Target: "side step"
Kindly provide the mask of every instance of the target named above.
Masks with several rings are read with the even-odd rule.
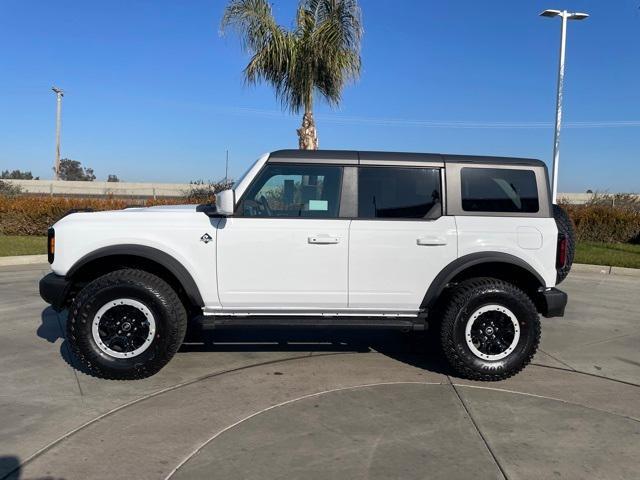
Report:
[[[428,329],[426,319],[422,317],[412,318],[382,317],[351,317],[303,316],[299,317],[289,316],[223,316],[201,315],[194,318],[193,322],[204,330],[223,328],[256,327],[265,328],[330,328],[395,329],[420,331]]]

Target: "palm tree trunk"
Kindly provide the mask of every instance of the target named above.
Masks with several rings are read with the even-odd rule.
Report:
[[[303,116],[301,128],[297,129],[297,133],[299,138],[299,149],[310,150],[318,150],[318,142],[316,126],[313,116],[312,110],[306,110]]]

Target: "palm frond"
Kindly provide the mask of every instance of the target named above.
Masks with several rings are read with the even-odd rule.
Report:
[[[311,111],[315,91],[332,104],[337,104],[340,100],[342,91],[346,83],[359,77],[361,67],[360,48],[362,33],[361,13],[356,0],[301,0],[297,11],[294,30],[288,31],[278,25],[266,0],[231,0],[225,11],[221,24],[223,31],[232,28],[239,34],[245,50],[251,54],[251,58],[245,70],[245,78],[248,83],[266,81],[274,87],[276,95],[284,108],[294,112]]]

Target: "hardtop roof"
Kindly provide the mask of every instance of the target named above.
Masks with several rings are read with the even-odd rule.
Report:
[[[342,150],[307,150],[286,149],[270,152],[269,161],[277,162],[279,159],[286,160],[298,159],[302,161],[309,159],[343,160],[353,164],[362,160],[379,160],[405,162],[433,162],[456,163],[511,165],[518,165],[546,167],[545,163],[537,159],[510,157],[463,155],[428,153],[398,152],[368,151]]]

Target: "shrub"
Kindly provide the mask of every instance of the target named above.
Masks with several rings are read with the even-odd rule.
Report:
[[[640,197],[635,194],[624,193],[612,194],[595,192],[585,205],[590,206],[596,205],[599,206],[607,206],[623,208],[628,208],[636,210],[640,210]]]
[[[0,195],[11,196],[19,195],[22,191],[21,185],[15,185],[11,183],[0,180]]]
[[[0,194],[0,234],[9,235],[45,235],[48,228],[72,209],[84,209],[89,208],[97,211],[104,210],[115,210],[124,208],[130,205],[130,201],[121,199],[107,198],[77,198],[20,196],[12,197]],[[147,206],[162,204],[182,203],[178,198],[173,200],[150,200],[143,203]]]
[[[640,243],[640,209],[628,202],[625,206],[615,207],[598,203],[583,205],[562,205],[568,212],[576,227],[576,233],[578,241],[591,241],[613,243]]]
[[[223,190],[230,188],[233,184],[233,180],[223,180],[215,182],[213,181],[195,180],[197,181],[190,181],[189,190],[183,192],[183,196],[188,203],[215,203],[215,194]]]

